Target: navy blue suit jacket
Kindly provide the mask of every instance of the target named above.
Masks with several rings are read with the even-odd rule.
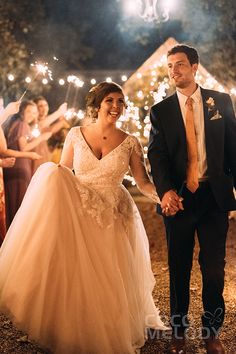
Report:
[[[229,95],[227,94],[201,88],[204,111],[204,120],[207,163],[208,168],[207,173],[212,190],[217,203],[222,211],[236,210],[236,202],[233,193],[233,186],[236,187],[236,120],[231,99]],[[149,144],[148,156],[151,166],[151,171],[156,189],[161,199],[170,188],[180,192],[186,178],[187,156],[186,135],[185,128],[178,99],[176,93],[152,107],[150,115],[152,125]],[[206,102],[210,97],[214,99],[215,106],[213,110],[210,110]],[[210,119],[218,112],[218,119]]]

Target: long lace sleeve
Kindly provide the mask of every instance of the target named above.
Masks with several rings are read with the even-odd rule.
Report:
[[[74,128],[72,128],[67,135],[65,140],[64,144],[60,161],[60,164],[67,167],[71,169],[73,168],[73,161],[74,151],[73,142],[74,132]]]
[[[134,137],[133,144],[133,150],[130,159],[130,166],[132,174],[136,182],[138,188],[141,192],[143,194],[149,198],[153,201],[160,204],[160,200],[158,196],[154,185],[151,181],[147,173],[144,157],[143,150],[141,145],[138,139]]]

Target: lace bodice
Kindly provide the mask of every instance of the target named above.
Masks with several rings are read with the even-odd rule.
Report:
[[[146,171],[143,155],[142,147],[139,141],[136,137],[129,135],[114,149],[105,156],[99,160],[94,154],[84,138],[79,127],[75,127],[70,130],[67,136],[64,146],[61,160],[61,164],[74,169],[75,174],[81,183],[89,184],[115,187],[116,185],[120,185],[123,180],[124,176],[130,168],[140,190],[156,201],[157,201],[155,189],[153,185],[150,181]]]
[[[73,168],[77,177],[81,182],[88,183],[106,185],[111,185],[120,184],[122,181],[129,168],[129,161],[132,148],[134,144],[132,136],[128,136],[124,141],[107,155],[99,160],[94,154],[88,145],[83,136],[79,127],[76,127],[71,129],[67,137],[65,144],[65,149],[68,151],[71,145],[73,148]]]
[[[136,137],[129,135],[115,148],[102,158],[100,160],[96,157],[84,138],[82,133],[79,127],[73,127],[67,135],[62,154],[60,164],[74,169],[76,178],[78,182],[78,186],[84,207],[97,218],[98,222],[102,224],[102,213],[106,210],[114,210],[109,214],[112,219],[117,213],[126,219],[130,213],[131,198],[125,189],[122,184],[123,178],[130,168],[139,189],[144,194],[155,202],[160,202],[154,186],[150,181],[146,171],[142,149],[140,142]]]

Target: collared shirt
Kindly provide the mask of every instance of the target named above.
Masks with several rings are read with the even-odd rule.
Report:
[[[193,100],[194,123],[197,142],[198,158],[198,177],[200,181],[206,179],[207,164],[206,153],[205,134],[204,119],[204,115],[202,98],[201,93],[199,85],[195,92],[190,96]],[[184,123],[186,125],[185,115],[186,117],[186,101],[188,97],[178,91],[177,90],[177,95],[179,102]]]

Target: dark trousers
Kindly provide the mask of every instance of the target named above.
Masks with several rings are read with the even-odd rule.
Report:
[[[223,323],[225,310],[223,295],[224,282],[225,250],[226,239],[228,228],[228,213],[220,210],[215,200],[208,182],[203,182],[195,193],[191,193],[185,186],[183,189],[183,199],[184,211],[180,211],[173,217],[164,217],[166,231],[168,251],[168,258],[170,278],[170,298],[171,320],[172,326],[187,328],[187,315],[189,306],[190,290],[190,279],[194,246],[194,238],[196,231],[200,246],[199,261],[201,271],[203,284],[202,297],[204,312],[202,316],[202,321],[203,327],[214,333],[219,330]]]

